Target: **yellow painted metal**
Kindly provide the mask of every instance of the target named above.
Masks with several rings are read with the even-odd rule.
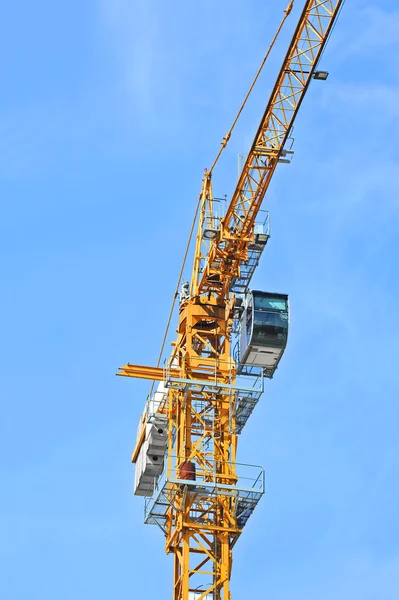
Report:
[[[230,348],[234,296],[228,291],[233,278],[240,276],[240,267],[247,260],[249,243],[253,241],[255,220],[264,196],[290,133],[292,125],[342,2],[338,0],[307,0],[266,109],[225,216],[219,223],[212,222],[213,208],[211,173],[206,172],[203,181],[199,222],[191,284],[191,297],[180,306],[178,335],[169,364],[163,369],[128,364],[121,368],[119,375],[170,382],[165,409],[168,415],[168,446],[166,472],[167,492],[170,501],[166,510],[166,552],[174,555],[173,600],[231,600],[230,579],[232,564],[232,549],[241,532],[237,518],[237,496],[231,493],[237,481],[236,459],[237,439],[231,390],[236,382],[236,371]],[[212,482],[213,488],[209,493],[193,479],[186,479],[184,472],[194,464],[200,480]],[[136,455],[143,440],[139,440]]]
[[[166,551],[175,555],[175,573],[173,596],[174,600],[189,600],[191,592],[197,591],[197,598],[229,598],[229,584],[232,556],[231,549],[241,531],[236,522],[235,511],[235,499],[222,488],[198,501],[198,490],[194,484],[188,485],[175,484],[175,503],[168,510],[166,538]],[[168,456],[175,457],[175,464],[169,459],[167,478],[173,479],[174,472],[187,463],[195,464],[198,472],[206,482],[207,473],[216,486],[234,485],[237,480],[235,464],[237,439],[231,397],[223,387],[219,392],[194,392],[188,384],[178,389],[171,389],[169,395],[169,441]],[[211,382],[235,385],[235,365],[231,358],[230,345],[230,331],[232,323],[231,305],[212,299],[196,298],[188,301],[181,309],[175,356],[179,362],[182,379],[186,381]]]
[[[231,281],[235,277],[239,277],[240,267],[248,259],[248,246],[253,239],[255,220],[263,199],[290,133],[295,118],[336,17],[342,4],[342,0],[308,0],[305,5],[256,135],[242,170],[241,175],[224,218],[221,224],[220,236],[212,242],[201,267],[202,273],[198,270],[193,273],[192,288],[195,294],[211,294],[221,298],[227,298]]]
[[[141,424],[142,428],[138,439],[135,447],[132,453],[132,457],[131,459],[132,463],[135,463],[138,457],[141,447],[145,440],[146,430],[146,428],[145,415],[144,415],[141,420]]]
[[[201,200],[199,212],[199,222],[197,232],[193,266],[190,292],[192,296],[196,295],[197,290],[193,288],[194,283],[198,281],[201,266],[203,263],[210,248],[211,241],[206,239],[204,236],[204,232],[206,220],[213,218],[213,201],[211,179],[211,174],[205,171],[203,179],[203,183],[200,196]],[[217,233],[217,223],[214,228]]]
[[[158,367],[151,367],[139,365],[134,365],[129,363],[119,368],[118,376],[124,376],[143,379],[147,379],[151,380],[160,381],[164,380],[164,372],[162,368]]]

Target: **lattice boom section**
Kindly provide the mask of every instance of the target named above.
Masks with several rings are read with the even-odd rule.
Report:
[[[255,220],[301,103],[336,16],[343,0],[314,0],[307,4],[282,66],[269,102],[245,164],[222,225],[222,233],[219,239],[214,241],[210,248],[206,265],[199,287],[200,294],[211,290],[221,297],[227,294],[230,282],[235,277],[239,277],[240,265],[248,260],[248,247],[252,239]],[[218,280],[217,275],[222,275]]]

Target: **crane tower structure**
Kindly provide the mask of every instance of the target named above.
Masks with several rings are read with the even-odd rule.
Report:
[[[303,9],[236,187],[223,215],[217,209],[217,202],[212,193],[212,169],[205,172],[199,200],[199,214],[191,281],[183,283],[180,292],[177,337],[172,344],[172,351],[163,366],[149,367],[129,363],[119,369],[119,375],[148,379],[157,382],[155,392],[149,395],[140,421],[132,459],[135,464],[135,493],[144,496],[144,521],[161,527],[166,539],[166,552],[174,555],[173,600],[229,600],[233,548],[264,491],[264,473],[261,467],[239,464],[236,459],[237,440],[263,391],[265,378],[273,377],[287,342],[289,315],[287,295],[250,290],[251,279],[269,237],[268,214],[260,220],[262,202],[278,162],[288,162],[291,150],[287,145],[292,126],[311,79],[315,76],[317,64],[342,4],[342,0],[307,0]],[[290,13],[292,2],[285,12]]]

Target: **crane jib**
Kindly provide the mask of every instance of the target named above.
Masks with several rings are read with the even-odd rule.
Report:
[[[247,260],[249,240],[253,234],[254,224],[275,169],[282,154],[296,116],[342,3],[342,0],[311,0],[306,3],[284,60],[249,153],[244,164],[241,175],[221,225],[220,236],[211,243],[197,290],[198,295],[211,292],[220,297],[225,297],[229,292],[231,281],[239,275],[240,265]]]

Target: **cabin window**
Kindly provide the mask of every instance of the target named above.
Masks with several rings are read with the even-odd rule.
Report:
[[[287,311],[287,300],[283,298],[262,296],[262,295],[254,294],[254,306],[255,310],[280,311]]]
[[[252,338],[252,343],[261,346],[284,347],[286,343],[288,330],[288,314],[285,312],[274,312],[262,310],[254,310],[254,324]]]

